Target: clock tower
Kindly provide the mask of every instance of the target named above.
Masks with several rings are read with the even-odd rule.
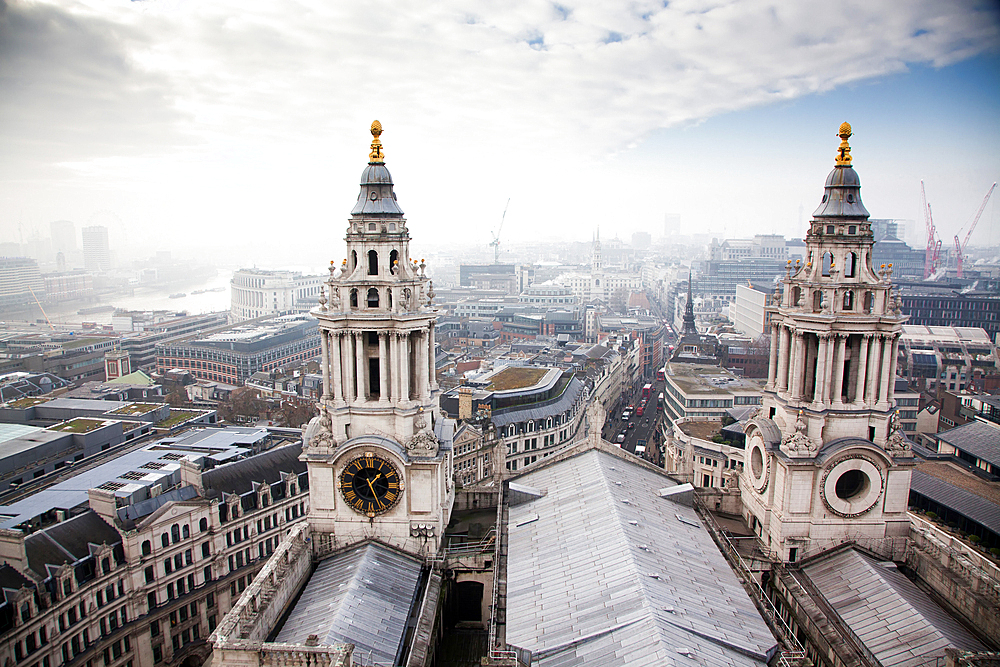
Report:
[[[310,485],[310,524],[313,534],[335,548],[368,539],[377,539],[418,555],[436,554],[453,505],[451,434],[454,426],[440,416],[434,367],[436,309],[432,306],[434,292],[423,262],[409,256],[410,235],[394,191],[392,178],[384,163],[379,121],[371,125],[372,141],[368,165],[362,172],[359,197],[351,213],[346,238],[346,257],[339,264],[332,260],[319,305],[311,311],[318,320],[321,337],[323,393],[319,401],[320,415],[311,421],[304,434],[303,458],[308,462]]]
[[[787,263],[786,276],[775,292],[777,306],[771,307],[769,372],[761,410],[746,424],[746,460],[740,483],[745,515],[750,526],[779,558],[792,561],[848,540],[893,538],[909,534],[907,511],[912,452],[898,427],[895,410],[894,384],[898,344],[903,322],[898,295],[893,293],[892,266],[872,266],[873,236],[867,210],[861,201],[860,180],[851,163],[850,125],[844,122],[839,131],[841,141],[833,170],[827,178],[822,199],[809,224],[805,262]]]

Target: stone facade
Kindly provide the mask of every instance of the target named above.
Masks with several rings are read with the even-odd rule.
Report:
[[[329,534],[337,547],[375,537],[411,553],[426,555],[437,553],[454,498],[451,441],[453,424],[442,419],[438,405],[438,388],[434,370],[436,308],[432,304],[434,293],[423,263],[409,258],[409,229],[395,198],[391,176],[383,162],[379,123],[372,125],[373,141],[369,164],[362,173],[360,195],[352,212],[346,237],[347,257],[339,267],[331,261],[329,277],[313,314],[318,319],[321,336],[323,390],[319,414],[306,429],[304,457],[309,466],[312,500],[310,522],[316,532]],[[392,467],[402,482],[393,492],[391,504],[355,509],[342,485],[346,467],[364,456]]]
[[[771,308],[771,343],[768,375],[762,409],[747,425],[746,464],[741,482],[746,521],[780,559],[793,560],[854,538],[880,538],[905,536],[909,529],[907,510],[910,469],[914,460],[895,416],[894,383],[898,344],[903,322],[897,295],[893,293],[892,266],[875,268],[871,258],[873,237],[860,194],[860,181],[852,166],[849,147],[850,125],[841,127],[842,144],[836,166],[827,179],[824,194],[808,230],[806,264],[789,263],[776,306]]]

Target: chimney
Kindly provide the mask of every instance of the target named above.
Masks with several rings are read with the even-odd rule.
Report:
[[[21,573],[26,573],[28,569],[27,557],[24,542],[24,535],[20,530],[14,529],[0,529],[0,562],[7,564],[14,568]]]
[[[193,486],[197,491],[199,495],[204,495],[204,488],[202,478],[202,472],[199,465],[187,459],[182,459],[179,461],[180,469],[180,476],[182,484]]]
[[[117,518],[117,500],[113,491],[96,488],[92,488],[88,490],[89,507],[111,525],[115,525]]]
[[[459,406],[458,415],[459,419],[470,419],[472,415],[472,402],[473,388],[471,387],[463,386],[458,388],[459,398],[458,396]]]

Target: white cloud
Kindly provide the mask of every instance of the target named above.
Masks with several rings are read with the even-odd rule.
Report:
[[[522,214],[535,217],[534,225],[561,216],[616,215],[618,193],[596,192],[617,167],[616,156],[660,129],[695,123],[725,112],[783,101],[903,70],[916,63],[944,66],[998,45],[997,12],[974,2],[791,2],[678,0],[671,2],[436,2],[261,2],[160,0],[114,4],[94,0],[73,5],[15,2],[0,14],[0,73],[3,152],[0,169],[6,180],[26,169],[62,164],[70,173],[59,180],[41,171],[29,193],[55,187],[61,217],[73,216],[66,208],[127,188],[138,218],[143,201],[162,201],[177,221],[210,216],[224,230],[239,221],[259,233],[284,214],[315,220],[346,218],[367,143],[365,128],[375,116],[383,120],[389,164],[404,169],[410,179],[401,185],[401,202],[453,224],[501,206],[505,191],[517,190]],[[20,202],[19,194],[0,184],[0,207]],[[76,201],[66,186],[91,191]]]

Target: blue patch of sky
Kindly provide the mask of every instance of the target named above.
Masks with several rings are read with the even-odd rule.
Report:
[[[602,40],[605,44],[609,43],[622,42],[623,38],[622,34],[617,32],[612,31]]]
[[[567,20],[571,13],[570,9],[562,5],[554,3],[553,7],[561,19],[562,20]]]
[[[956,141],[981,146],[1000,145],[1000,54],[985,54],[940,69],[925,64],[911,65],[907,71],[843,85],[832,90],[721,114],[682,126],[654,132],[640,149],[656,151],[686,135],[705,135],[709,132],[721,142],[755,133],[752,128],[763,128],[786,135],[811,136],[830,125],[847,120],[855,126],[855,130],[893,142],[922,143],[932,154],[934,142]]]

